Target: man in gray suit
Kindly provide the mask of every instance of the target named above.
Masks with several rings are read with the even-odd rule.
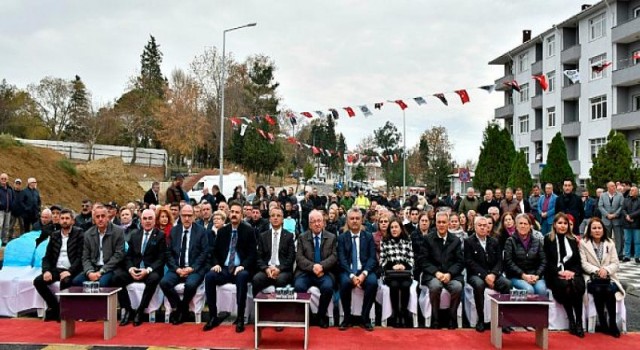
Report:
[[[114,225],[108,221],[107,210],[103,205],[96,205],[93,211],[93,219],[96,224],[84,233],[84,245],[82,259],[83,272],[74,278],[72,284],[76,286],[82,286],[83,282],[88,281],[99,281],[101,287],[105,287],[110,286],[114,270],[117,267],[123,262],[125,256],[124,243],[124,233],[122,229]]]
[[[621,215],[624,199],[621,193],[617,192],[615,183],[611,181],[607,183],[607,191],[600,196],[598,203],[598,208],[601,214],[602,220],[610,235],[613,235],[619,260],[623,260],[624,244],[622,225],[623,223]]]
[[[298,242],[296,258],[297,267],[295,275],[295,281],[294,286],[296,291],[306,293],[310,287],[315,286],[319,288],[321,293],[317,314],[321,328],[327,328],[329,324],[326,316],[328,307],[332,297],[335,283],[335,279],[333,272],[337,264],[337,240],[335,235],[323,229],[325,225],[323,214],[317,210],[312,210],[309,215],[309,230],[299,237]]]

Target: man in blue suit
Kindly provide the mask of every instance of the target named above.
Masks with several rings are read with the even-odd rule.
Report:
[[[189,311],[189,304],[203,280],[206,272],[206,264],[209,253],[209,246],[207,234],[202,226],[192,224],[194,219],[194,212],[191,205],[185,205],[180,212],[181,224],[172,228],[170,235],[170,240],[166,262],[168,270],[160,282],[160,286],[171,306],[170,322],[175,325],[183,323]],[[178,283],[184,283],[184,291],[182,301],[174,288]]]
[[[540,197],[538,201],[538,211],[540,214],[539,220],[541,224],[541,233],[546,236],[550,232],[553,222],[555,214],[557,195],[553,193],[553,184],[547,183],[545,186],[545,195]]]
[[[347,223],[348,231],[338,237],[338,258],[340,269],[340,296],[344,314],[344,321],[339,325],[339,330],[345,330],[352,326],[351,313],[351,296],[353,288],[361,288],[365,291],[361,314],[363,327],[368,331],[373,331],[373,326],[370,321],[369,316],[377,291],[377,277],[374,271],[378,265],[374,241],[371,233],[365,231],[362,225],[362,212],[357,209],[349,209],[347,216]]]

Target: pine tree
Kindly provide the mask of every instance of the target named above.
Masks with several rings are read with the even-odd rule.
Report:
[[[575,189],[575,176],[569,163],[567,155],[566,146],[563,137],[559,131],[553,138],[546,158],[547,162],[540,174],[540,180],[542,184],[550,183],[553,184],[555,194],[558,194],[562,192],[562,187],[564,179],[571,179]]]
[[[596,187],[604,187],[608,181],[634,181],[636,173],[633,167],[632,153],[623,134],[615,131],[611,130],[608,136],[608,142],[598,151],[597,155],[593,160],[593,165],[589,172],[591,178],[588,184],[590,193],[595,193]]]
[[[520,151],[522,152],[517,152],[512,164],[507,186],[513,189],[520,188],[526,193],[532,188],[533,182],[526,159],[524,152]]]
[[[72,92],[69,108],[69,124],[65,132],[67,138],[74,141],[85,142],[87,136],[88,130],[87,130],[89,122],[88,118],[91,118],[89,95],[83,82],[77,74],[71,84]]]
[[[496,123],[489,123],[483,134],[483,141],[480,150],[480,154],[473,181],[474,187],[482,193],[487,189],[493,189],[497,187],[504,187],[507,183],[512,163],[516,152],[508,130],[502,128]]]
[[[150,39],[145,46],[141,55],[141,72],[138,78],[138,87],[144,90],[156,98],[163,99],[166,85],[167,85],[166,79],[163,75],[161,69],[162,58],[163,54],[161,52],[154,36],[150,34]]]

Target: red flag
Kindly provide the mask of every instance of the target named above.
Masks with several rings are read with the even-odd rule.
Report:
[[[258,132],[263,138],[267,139],[267,135],[265,133],[262,129],[257,129]]]
[[[517,91],[520,92],[521,90],[519,85],[517,81],[516,80],[512,80],[514,81],[506,82],[502,83],[508,87],[511,87],[512,89]]]
[[[320,151],[316,146],[312,146],[312,151],[314,155],[316,155],[320,153]]]
[[[460,96],[462,104],[464,104],[471,101],[466,90],[462,89],[463,90],[456,90],[455,92]]]
[[[400,100],[395,100],[397,101],[393,101],[403,110],[404,110],[408,107],[404,101]]]
[[[302,115],[308,118],[313,118],[312,114],[309,112],[301,112]]]
[[[268,134],[267,132],[267,137],[269,140],[270,141],[274,141],[274,136],[273,134],[269,132]]]
[[[539,74],[541,75],[534,75],[532,76],[539,84],[543,91],[546,91],[548,88],[548,84],[546,78],[547,77],[543,74]]]
[[[295,137],[288,137],[287,140],[289,143],[294,145],[297,144],[298,141],[297,140]]]
[[[271,125],[275,125],[276,123],[276,122],[272,117],[267,114],[265,117],[265,120]]]
[[[640,51],[636,51],[636,53],[635,51],[632,57],[632,59],[636,60],[640,60]]]
[[[235,117],[231,117],[230,119],[230,123],[231,122],[233,126],[237,126],[241,124],[241,120],[239,118]]]
[[[601,72],[608,67],[612,65],[612,62],[610,61],[608,62],[603,62],[596,65],[592,66],[592,70],[597,73]]]
[[[349,163],[353,163],[355,160],[355,156],[352,154],[348,154],[347,157],[347,162]]]
[[[351,107],[344,107],[343,109],[346,111],[349,117],[354,117],[355,115],[355,113]]]

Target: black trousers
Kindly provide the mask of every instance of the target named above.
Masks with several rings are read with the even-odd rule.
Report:
[[[59,304],[58,300],[48,286],[58,281],[60,281],[60,290],[68,288],[72,285],[72,280],[74,276],[69,276],[62,280],[60,280],[60,273],[67,270],[59,269],[55,269],[52,271],[50,271],[52,275],[52,279],[48,282],[44,281],[43,274],[40,275],[34,279],[33,284],[35,288],[45,301],[48,307],[49,308],[57,310],[59,309]]]
[[[138,310],[144,311],[148,306],[163,276],[158,271],[153,271],[149,274],[142,281],[135,281],[128,271],[119,268],[114,271],[114,276],[112,282],[114,286],[123,288],[118,293],[118,301],[121,308],[131,309],[131,301],[126,287],[130,284],[136,282],[141,282],[145,283],[145,287]]]
[[[486,288],[488,288],[485,281],[478,276],[469,276],[467,280],[469,284],[473,288],[474,294],[474,299],[477,313],[478,317],[478,322],[484,322],[484,300],[485,302],[484,293]],[[499,274],[496,278],[494,282],[494,290],[495,290],[503,294],[508,294],[510,291],[511,285],[510,281],[503,276]]]
[[[217,316],[217,291],[216,287],[229,283],[234,283],[236,286],[237,310],[237,316],[239,320],[244,320],[248,287],[247,285],[250,280],[250,275],[247,270],[243,270],[234,276],[227,266],[223,266],[220,272],[209,271],[205,276],[205,290],[207,303],[209,307],[210,317],[214,317]]]
[[[264,271],[260,271],[254,275],[252,282],[253,292],[254,296],[261,292],[264,289],[270,286],[280,287],[284,287],[292,283],[293,279],[292,273],[288,272],[281,272],[276,279],[270,279]]]

